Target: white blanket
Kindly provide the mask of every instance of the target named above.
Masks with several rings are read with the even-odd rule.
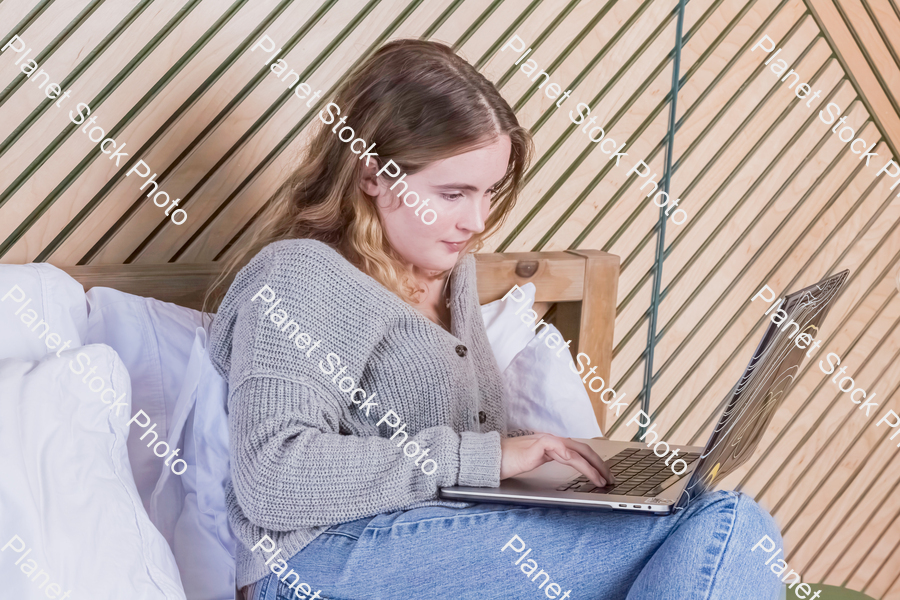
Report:
[[[107,346],[93,345],[47,355],[40,361],[0,359],[0,469],[0,548],[0,576],[4,597],[21,599],[61,597],[73,600],[126,597],[160,600],[185,599],[171,550],[142,507],[131,473],[126,446],[130,408],[129,376],[118,357]],[[74,371],[88,365],[95,370],[88,376],[76,375]],[[112,410],[113,400],[126,405]]]

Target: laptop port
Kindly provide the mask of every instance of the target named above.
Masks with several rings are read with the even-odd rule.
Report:
[[[627,504],[619,504],[619,507],[627,508]]]
[[[641,507],[641,505],[633,505],[634,508],[636,508],[640,509]]]

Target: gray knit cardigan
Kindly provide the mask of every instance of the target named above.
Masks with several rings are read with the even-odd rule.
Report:
[[[212,362],[229,385],[228,400],[232,483],[227,491],[230,524],[243,545],[237,553],[237,583],[240,588],[269,574],[261,548],[251,554],[250,549],[266,534],[283,550],[279,558],[290,558],[331,525],[411,507],[438,503],[438,488],[456,485],[493,486],[500,484],[500,433],[506,430],[500,374],[487,340],[477,298],[474,256],[464,256],[454,268],[451,280],[452,333],[442,329],[325,244],[307,239],[280,241],[267,246],[239,272],[222,303],[212,325],[209,349]],[[403,436],[388,440],[397,430],[377,421],[390,409],[401,418],[406,431],[439,467],[429,476],[397,444]],[[341,378],[349,376],[378,405],[363,411],[332,379],[328,353],[340,357]],[[317,347],[296,341],[305,332]]]

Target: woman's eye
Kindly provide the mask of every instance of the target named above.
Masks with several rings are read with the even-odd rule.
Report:
[[[458,192],[453,192],[449,193],[442,193],[441,196],[444,200],[451,201],[455,201],[461,199],[463,196],[463,194]]]

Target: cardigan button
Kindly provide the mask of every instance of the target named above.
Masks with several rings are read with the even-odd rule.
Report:
[[[485,412],[483,411],[479,411],[478,416],[479,422],[480,424],[484,424],[486,422],[487,416]]]
[[[455,348],[456,353],[461,357],[465,357],[467,353],[467,348],[463,345],[457,345]]]

